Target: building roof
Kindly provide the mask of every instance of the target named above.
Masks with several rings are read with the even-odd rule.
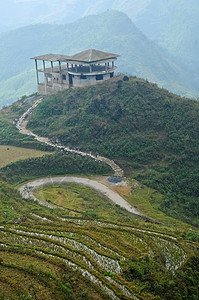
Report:
[[[47,54],[45,55],[37,56],[30,59],[34,59],[48,61],[54,61],[52,62],[59,61],[65,61],[69,58],[70,58],[69,56],[56,54]]]
[[[100,61],[105,61],[111,59],[115,59],[120,56],[119,55],[111,53],[104,52],[94,49],[88,49],[90,50],[86,50],[71,56],[70,55],[70,60],[75,61],[84,62],[88,63]]]
[[[48,61],[54,61],[52,62],[59,61],[65,61],[65,62],[69,61],[70,63],[77,62],[86,63],[103,62],[114,60],[116,60],[116,58],[120,56],[116,54],[104,52],[94,49],[89,49],[76,54],[71,56],[60,55],[56,54],[49,54],[33,57],[32,59]]]

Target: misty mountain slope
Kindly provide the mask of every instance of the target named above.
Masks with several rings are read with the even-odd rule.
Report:
[[[63,24],[72,22],[84,16],[101,13],[109,9],[114,9],[126,13],[136,25],[148,38],[158,40],[160,46],[161,45],[182,62],[195,69],[195,65],[198,65],[199,59],[198,50],[198,26],[199,2],[195,0],[186,1],[182,0],[122,0],[99,0],[95,1],[89,0],[82,1],[78,0],[59,0],[51,1],[45,0],[41,1],[37,0],[32,1],[20,0],[9,0],[1,4],[1,9],[0,32],[32,24],[42,23]]]
[[[32,24],[43,23],[66,23],[72,22],[79,18],[83,16],[87,7],[94,1],[88,0],[83,1],[75,0],[56,0],[52,1],[46,0],[36,0],[32,1],[20,0],[9,0],[1,2],[1,8],[0,32],[11,30]]]
[[[166,1],[150,0],[148,5],[141,11],[137,15],[135,18],[132,18],[136,24],[148,37],[153,39],[157,39],[158,43],[179,59],[194,69],[196,69],[195,67],[199,62],[199,46],[198,42],[199,34],[199,22],[198,18],[199,10],[199,2],[194,0],[187,1],[179,0],[174,1],[170,0]]]
[[[26,72],[28,72],[34,68],[34,62],[29,58],[39,55],[49,53],[57,53],[69,55],[90,48],[94,48],[109,52],[116,53],[121,55],[117,63],[120,72],[127,72],[131,74],[146,78],[159,84],[175,92],[188,95],[196,95],[198,87],[190,73],[180,65],[175,63],[164,51],[142,34],[125,14],[115,11],[108,11],[100,15],[89,16],[67,25],[34,25],[26,27],[0,35],[0,63],[1,71],[0,78],[1,82],[0,89],[0,104],[5,104],[23,93],[28,94],[36,91],[36,77],[26,76]],[[16,83],[16,79],[20,78]]]
[[[97,13],[106,9],[107,5],[112,9],[116,9],[127,14],[136,25],[148,38],[157,40],[159,45],[166,49],[180,61],[185,63],[194,70],[198,71],[199,59],[199,29],[199,21],[198,17],[199,13],[199,2],[194,0],[187,1],[181,0],[127,0],[121,1],[117,0],[107,1],[97,1],[97,4],[93,3],[89,6],[87,12],[88,14]]]
[[[95,1],[91,0],[83,0],[85,1],[77,0],[53,0],[55,1],[41,0],[43,1],[37,0],[32,1],[20,0],[17,1],[13,0],[8,0],[8,1],[1,3],[1,11],[0,28],[0,32],[14,29],[32,24],[43,23],[50,23],[61,24],[73,22],[82,17],[93,14],[98,14],[103,12],[109,9],[115,9],[127,13],[133,20],[150,2],[150,0],[144,0],[140,1],[136,0],[99,0]]]

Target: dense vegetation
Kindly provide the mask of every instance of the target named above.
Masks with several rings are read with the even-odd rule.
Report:
[[[34,131],[42,136],[48,136],[52,139],[57,139],[63,144],[75,146],[96,152],[117,160],[126,169],[126,174],[136,177],[144,183],[162,192],[165,196],[160,208],[175,217],[181,218],[194,224],[198,223],[198,196],[199,158],[198,151],[199,147],[198,124],[199,104],[195,101],[179,97],[143,80],[137,78],[121,76],[100,85],[82,89],[69,90],[46,99],[38,106],[28,125]]]
[[[2,168],[0,172],[5,180],[12,184],[18,184],[22,182],[27,181],[31,179],[40,177],[58,175],[68,174],[91,175],[99,174],[100,175],[104,175],[111,174],[112,170],[105,164],[100,162],[96,162],[92,159],[87,157],[83,157],[79,155],[68,154],[68,153],[57,152],[57,153],[36,158],[32,158],[15,162]]]
[[[194,78],[193,74],[185,69],[182,65],[178,63],[161,48],[155,43],[145,37],[125,14],[115,11],[107,11],[99,16],[88,16],[68,25],[42,24],[25,27],[0,35],[0,66],[1,70],[0,77],[0,106],[13,102],[13,100],[25,94],[29,94],[36,91],[36,77],[34,69],[34,62],[29,58],[39,55],[49,53],[57,53],[69,55],[91,48],[95,48],[101,50],[121,55],[117,63],[120,72],[127,72],[159,83],[160,85],[178,93],[195,96],[198,94],[198,81]]]

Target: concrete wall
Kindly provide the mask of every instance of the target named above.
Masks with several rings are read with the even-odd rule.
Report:
[[[79,87],[93,85],[97,84],[106,80],[110,79],[110,73],[106,73],[104,74],[103,75],[103,80],[96,80],[96,75],[89,75],[85,76],[88,78],[84,79],[83,78],[82,80],[80,75],[74,75],[72,79],[73,79],[73,86],[75,87]]]
[[[48,86],[47,84],[46,89],[46,94],[48,95],[53,94],[57,92],[65,90],[69,88],[69,86],[65,84],[60,84],[54,83],[53,86]]]
[[[68,74],[64,74],[60,75],[59,73],[52,72],[54,73],[46,73],[45,76],[45,84],[42,84],[38,85],[38,90],[39,94],[44,94],[48,95],[53,94],[57,92],[62,91],[69,88],[69,85]],[[63,75],[65,75],[66,78],[64,80],[62,76]]]
[[[42,95],[45,95],[46,94],[45,85],[46,84],[39,84],[38,87],[38,93]]]
[[[93,85],[100,83],[111,78],[109,72],[107,73],[103,73],[96,75],[85,75],[86,77],[85,79],[81,78],[81,75],[77,75],[69,74],[66,71],[62,74],[57,73],[53,72],[54,73],[46,73],[45,76],[45,83],[41,84],[38,85],[38,93],[42,95],[48,95],[53,94],[57,92],[62,91],[69,88],[70,87],[74,86],[75,87],[81,87]],[[103,75],[103,79],[97,80],[96,77],[101,75]],[[72,75],[72,84],[69,84],[69,76],[71,77]],[[64,79],[62,75],[64,75]]]

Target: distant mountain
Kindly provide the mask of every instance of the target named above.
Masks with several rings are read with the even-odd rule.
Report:
[[[129,1],[137,4],[137,8],[136,13],[131,10],[127,0],[126,2],[129,18],[130,16],[140,30],[151,39],[156,39],[159,44],[166,49],[177,58],[185,63],[194,70],[198,70],[199,60],[199,17],[198,19],[199,11],[199,2],[194,0],[185,1],[183,0],[160,0],[137,1]],[[124,12],[126,10],[122,8]],[[140,10],[138,10],[139,5]]]
[[[79,18],[81,18],[88,4],[87,2],[92,2],[90,1],[82,1],[76,0],[72,1],[68,0],[56,0],[52,1],[46,0],[35,0],[31,1],[21,0],[8,0],[3,2],[2,0],[1,7],[0,32],[14,29],[32,24],[43,23],[62,23],[71,22]]]
[[[191,73],[180,64],[175,62],[164,50],[148,39],[142,34],[125,14],[120,12],[111,10],[99,15],[85,17],[73,23],[65,25],[52,25],[42,24],[25,27],[6,33],[0,35],[0,66],[1,70],[0,77],[0,103],[5,104],[10,102],[24,94],[29,94],[36,91],[36,81],[34,73],[34,62],[29,58],[41,54],[50,53],[71,54],[91,48],[96,48],[104,51],[116,53],[121,55],[118,61],[119,72],[126,72],[141,77],[146,78],[151,81],[156,82],[160,85],[170,90],[183,95],[196,96],[199,90]]]
[[[34,0],[30,1],[24,0],[10,0],[1,2],[0,32],[32,24],[44,23],[59,24],[63,24],[73,22],[82,17],[89,15],[102,13],[109,9],[114,9],[126,13],[136,25],[148,38],[157,40],[159,44],[166,49],[173,55],[181,61],[186,64],[198,73],[199,57],[199,45],[198,40],[199,34],[198,30],[199,26],[199,2],[195,0],[183,1],[185,0],[122,0],[83,0],[56,0],[52,1],[44,0]]]

